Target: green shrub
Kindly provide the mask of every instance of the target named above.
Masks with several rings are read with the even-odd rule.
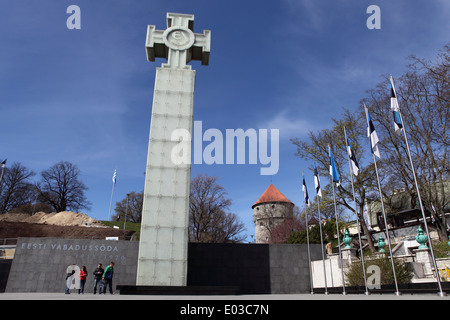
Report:
[[[381,285],[390,284],[394,284],[394,278],[392,270],[391,260],[387,256],[379,258],[373,259],[367,259],[364,261],[366,270],[371,265],[376,265],[380,268],[381,274]],[[351,286],[364,286],[364,279],[362,269],[362,265],[361,261],[357,262],[353,262],[350,268],[345,272],[346,280],[346,285]],[[401,260],[394,258],[394,265],[396,273],[397,281],[399,283],[410,283],[413,277],[413,273],[409,266]],[[367,279],[371,274],[366,274]]]
[[[442,241],[444,242],[436,243],[438,244],[433,243],[433,247],[435,256],[437,258],[445,258],[449,257],[449,251],[450,249],[448,245],[448,241]]]

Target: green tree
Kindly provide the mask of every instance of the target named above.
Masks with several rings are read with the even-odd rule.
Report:
[[[336,235],[336,219],[328,219],[322,226],[322,231],[324,244],[334,239]],[[299,231],[295,232],[295,231],[290,234],[287,240],[287,243],[292,244],[307,244],[307,238],[306,229]],[[309,239],[310,243],[319,244],[321,243],[320,236],[320,226],[317,224],[312,227],[308,230],[309,235]],[[340,231],[340,236],[342,239],[342,234]]]

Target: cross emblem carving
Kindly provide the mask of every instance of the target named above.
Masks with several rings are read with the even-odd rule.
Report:
[[[200,60],[203,65],[208,65],[210,52],[210,30],[204,30],[202,35],[193,32],[194,15],[189,14],[167,13],[167,30],[156,30],[155,25],[148,25],[146,43],[147,61],[155,61],[155,57],[166,58],[168,63],[162,63],[163,68],[191,69],[191,66],[186,64],[192,60]]]

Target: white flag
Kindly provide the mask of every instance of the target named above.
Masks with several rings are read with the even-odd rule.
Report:
[[[363,213],[363,217],[367,227],[369,231],[372,231],[373,230],[370,222],[370,219],[368,211],[367,206],[364,206]]]
[[[352,149],[351,144],[349,139],[347,137],[347,150],[350,161],[352,168],[353,174],[356,176],[358,176],[359,172],[359,166],[355,156]]]
[[[391,89],[391,100],[390,98],[391,104],[391,109],[393,113],[394,120],[394,124],[395,132],[399,134],[400,134],[402,129],[403,129],[403,125],[400,114],[400,110],[396,93],[394,85],[392,76],[390,77]]]
[[[316,165],[315,166],[315,162],[314,165],[314,181],[315,185],[316,193],[318,196],[322,197],[322,193],[320,185],[320,180]]]
[[[368,127],[368,136],[370,141],[372,153],[379,158],[381,158],[378,146],[379,139],[376,132],[370,116],[367,108],[364,104],[365,109]]]
[[[117,172],[116,174],[116,169],[115,169],[112,179],[114,186],[116,183],[116,178]]]
[[[302,172],[303,183],[302,190],[303,188],[304,196],[305,204],[308,206],[310,206],[310,203],[307,189],[305,179],[303,174]]]

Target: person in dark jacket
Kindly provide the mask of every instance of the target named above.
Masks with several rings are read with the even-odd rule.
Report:
[[[97,267],[94,271],[93,273],[94,275],[94,294],[96,294],[97,290],[97,286],[99,294],[101,294],[102,282],[102,278],[104,271],[103,267],[102,269],[102,264],[99,263]]]

